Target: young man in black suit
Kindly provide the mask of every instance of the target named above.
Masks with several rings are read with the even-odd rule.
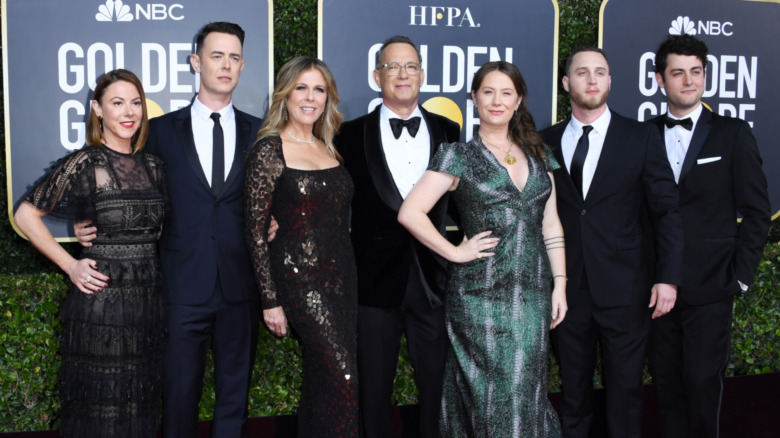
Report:
[[[168,336],[164,362],[163,436],[187,438],[197,436],[198,406],[202,393],[206,354],[210,344],[214,353],[216,397],[211,437],[245,437],[248,409],[247,398],[256,349],[259,320],[259,298],[244,237],[244,177],[245,155],[250,148],[261,123],[259,119],[232,107],[232,97],[245,63],[242,54],[244,31],[236,23],[214,22],[202,28],[196,39],[197,50],[190,58],[194,71],[200,74],[200,91],[191,105],[151,120],[149,137],[146,150],[164,160],[170,206],[159,243]],[[94,228],[82,226],[76,225],[76,235],[83,244],[94,238]]]
[[[540,132],[562,167],[554,173],[559,213],[566,237],[567,295],[569,311],[565,320],[551,334],[558,358],[562,380],[561,418],[564,437],[588,437],[593,416],[592,383],[597,354],[597,343],[601,344],[608,436],[615,438],[640,437],[643,393],[642,376],[650,318],[648,307],[655,307],[652,317],[660,317],[673,307],[681,275],[682,243],[681,221],[677,208],[677,190],[664,154],[663,144],[656,130],[610,111],[606,104],[611,80],[606,55],[598,48],[586,48],[574,52],[568,57],[563,85],[570,94],[572,118]]]
[[[419,91],[424,79],[421,56],[416,46],[408,37],[396,36],[385,41],[376,56],[374,79],[382,91],[383,103],[371,113],[343,124],[335,142],[356,185],[352,206],[351,232],[358,273],[358,354],[362,436],[368,438],[392,436],[390,404],[402,333],[406,334],[419,395],[421,437],[437,437],[447,340],[443,305],[446,262],[419,243],[397,220],[398,209],[406,195],[423,174],[440,143],[459,141],[459,126],[445,117],[430,113],[418,105]],[[443,233],[447,202],[445,197],[430,212],[431,219]]]
[[[660,45],[656,54],[656,81],[666,92],[669,112],[651,121],[665,139],[667,157],[679,186],[679,205],[684,231],[683,274],[676,305],[670,314],[652,321],[649,352],[650,365],[659,401],[661,428],[664,437],[717,437],[724,373],[729,357],[734,296],[747,289],[756,272],[771,221],[771,213],[766,181],[758,148],[750,127],[745,121],[715,114],[703,106],[701,100],[705,87],[708,48],[704,43],[688,35],[670,37]]]

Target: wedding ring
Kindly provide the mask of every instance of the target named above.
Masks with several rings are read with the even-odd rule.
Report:
[[[480,259],[482,258],[482,254],[481,253],[477,253],[477,258]]]
[[[84,284],[86,284],[90,283],[91,279],[92,279],[91,275],[88,275],[84,280]]]

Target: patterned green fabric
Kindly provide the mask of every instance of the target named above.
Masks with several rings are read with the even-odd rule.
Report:
[[[446,309],[447,330],[451,345],[448,353],[440,422],[443,437],[555,437],[561,434],[558,417],[547,398],[547,374],[552,278],[541,230],[545,204],[551,193],[552,184],[547,172],[559,168],[551,154],[549,164],[529,156],[529,177],[523,190],[519,191],[504,168],[478,137],[468,143],[442,144],[429,169],[457,176],[461,180],[450,198],[456,205],[462,230],[469,236],[490,229],[499,240],[494,256],[462,264],[451,264],[448,279]]]

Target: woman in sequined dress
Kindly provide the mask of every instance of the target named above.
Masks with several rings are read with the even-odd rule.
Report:
[[[558,165],[545,148],[525,104],[527,89],[521,74],[515,65],[500,61],[486,64],[479,69],[472,82],[472,97],[480,119],[479,133],[468,143],[442,144],[425,174],[406,199],[399,212],[399,220],[420,241],[450,261],[445,318],[450,342],[446,367],[440,424],[441,435],[447,437],[558,437],[561,433],[559,420],[547,397],[547,370],[549,331],[562,321],[567,310],[565,295],[565,266],[563,232],[557,212],[552,172]],[[469,238],[456,247],[438,234],[425,214],[447,190],[458,210],[461,228]]]
[[[122,437],[145,438],[156,436],[159,418],[165,329],[163,321],[164,311],[160,293],[160,280],[157,243],[167,204],[162,161],[142,151],[148,132],[146,103],[141,83],[132,72],[120,69],[105,74],[97,83],[87,124],[87,146],[58,161],[21,204],[14,217],[15,222],[36,248],[65,271],[72,283],[60,308],[62,365],[60,377],[61,419],[60,437],[101,438]],[[91,221],[98,231],[91,245],[83,250],[80,259],[75,259],[56,242],[41,218],[48,213],[80,221]]]
[[[353,193],[352,181],[333,146],[332,139],[343,117],[337,110],[339,99],[334,78],[325,64],[315,58],[297,57],[285,64],[279,71],[268,116],[250,153],[245,177],[247,242],[250,248],[266,324],[276,336],[285,336],[289,325],[302,342],[304,371],[301,400],[298,409],[298,437],[358,437],[357,374],[356,364],[357,284],[355,263],[349,235],[349,210]],[[272,217],[278,222],[279,228],[271,245],[265,241]]]

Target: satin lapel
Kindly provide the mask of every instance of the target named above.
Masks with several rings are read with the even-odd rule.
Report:
[[[692,169],[703,146],[711,128],[712,114],[708,109],[704,108],[696,125],[684,160],[679,179],[679,184],[681,184],[687,175]]]
[[[620,116],[613,112],[610,121],[596,168],[593,178],[589,187],[586,199],[592,199],[593,195],[598,193],[598,187],[606,182],[614,166],[619,166],[621,162],[620,155],[621,151],[619,141],[623,137],[621,133],[623,129]]]
[[[397,211],[400,207],[403,200],[392,177],[383,152],[380,126],[379,128],[380,118],[379,114],[380,106],[366,118],[364,129],[364,137],[363,141],[368,170],[375,188],[383,202],[391,208]]]
[[[561,145],[563,136],[570,120],[568,119],[554,126],[551,131],[553,138],[557,141],[553,144],[549,144],[555,158],[561,167],[556,171],[561,173],[564,187],[558,187],[557,190],[565,190],[568,192],[572,193],[572,199],[580,199],[579,195],[570,176],[569,172],[565,164]]]
[[[191,112],[188,110],[181,112],[182,117],[176,119],[176,131],[185,156],[188,162],[193,169],[201,184],[211,193],[211,189],[198,156],[193,137],[192,127]]]
[[[446,141],[445,137],[445,133],[440,128],[439,124],[434,124],[432,121],[433,117],[430,117],[430,113],[420,106],[420,109],[424,119],[430,135],[430,143],[429,162],[433,157],[436,151],[438,146],[441,142]]]
[[[246,120],[239,112],[234,109],[235,113],[236,129],[236,144],[234,158],[230,171],[223,187],[223,191],[230,187],[244,168],[245,166],[245,158],[248,147],[251,147],[252,142],[250,142],[251,134],[251,123]]]

